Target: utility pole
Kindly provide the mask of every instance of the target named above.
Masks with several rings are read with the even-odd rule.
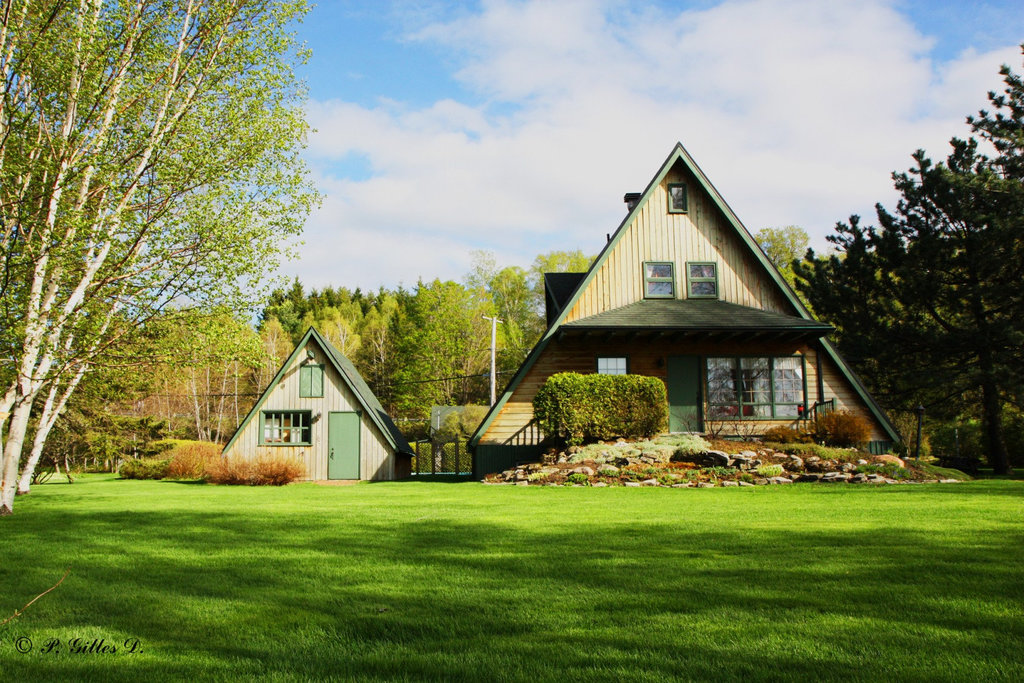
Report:
[[[490,377],[490,405],[493,406],[496,401],[496,325],[503,321],[495,317],[482,316],[484,319],[491,321],[491,354]]]

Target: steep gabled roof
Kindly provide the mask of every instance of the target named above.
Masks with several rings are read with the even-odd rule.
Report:
[[[629,226],[649,201],[654,191],[677,163],[682,163],[722,213],[728,225],[775,284],[800,318],[814,322],[813,317],[778,270],[680,142],[678,141],[631,210],[627,214],[564,306],[555,320],[549,322],[548,329],[517,371],[500,398],[492,407],[469,441],[470,447],[475,447],[524,377],[538,359],[581,296],[619,242]],[[823,339],[821,345],[827,356],[834,362],[892,439],[899,442],[898,432],[885,414],[875,402],[861,382],[841,358],[829,341]]]
[[[280,381],[286,370],[312,339],[323,349],[328,359],[346,385],[383,435],[391,447],[400,452],[414,454],[411,447],[349,359],[336,348],[314,328],[310,327],[287,358],[224,448],[225,452],[229,449],[251,420],[259,411],[269,395]]]

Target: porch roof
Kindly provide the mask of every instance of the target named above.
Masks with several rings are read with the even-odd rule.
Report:
[[[586,334],[596,332],[626,333],[631,332],[663,332],[727,334],[746,333],[768,336],[819,338],[835,329],[830,325],[813,320],[739,305],[718,300],[685,299],[647,299],[562,325],[558,332],[568,335]]]

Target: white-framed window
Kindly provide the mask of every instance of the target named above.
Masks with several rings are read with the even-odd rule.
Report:
[[[623,375],[627,374],[628,368],[628,361],[626,357],[610,357],[597,357],[597,370],[598,374],[616,375]]]

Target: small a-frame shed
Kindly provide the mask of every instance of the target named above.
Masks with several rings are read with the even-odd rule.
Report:
[[[351,362],[311,326],[302,338],[225,447],[223,455],[254,459],[263,455],[286,454],[304,462],[308,480],[391,480],[408,476],[411,472],[412,449]]]

